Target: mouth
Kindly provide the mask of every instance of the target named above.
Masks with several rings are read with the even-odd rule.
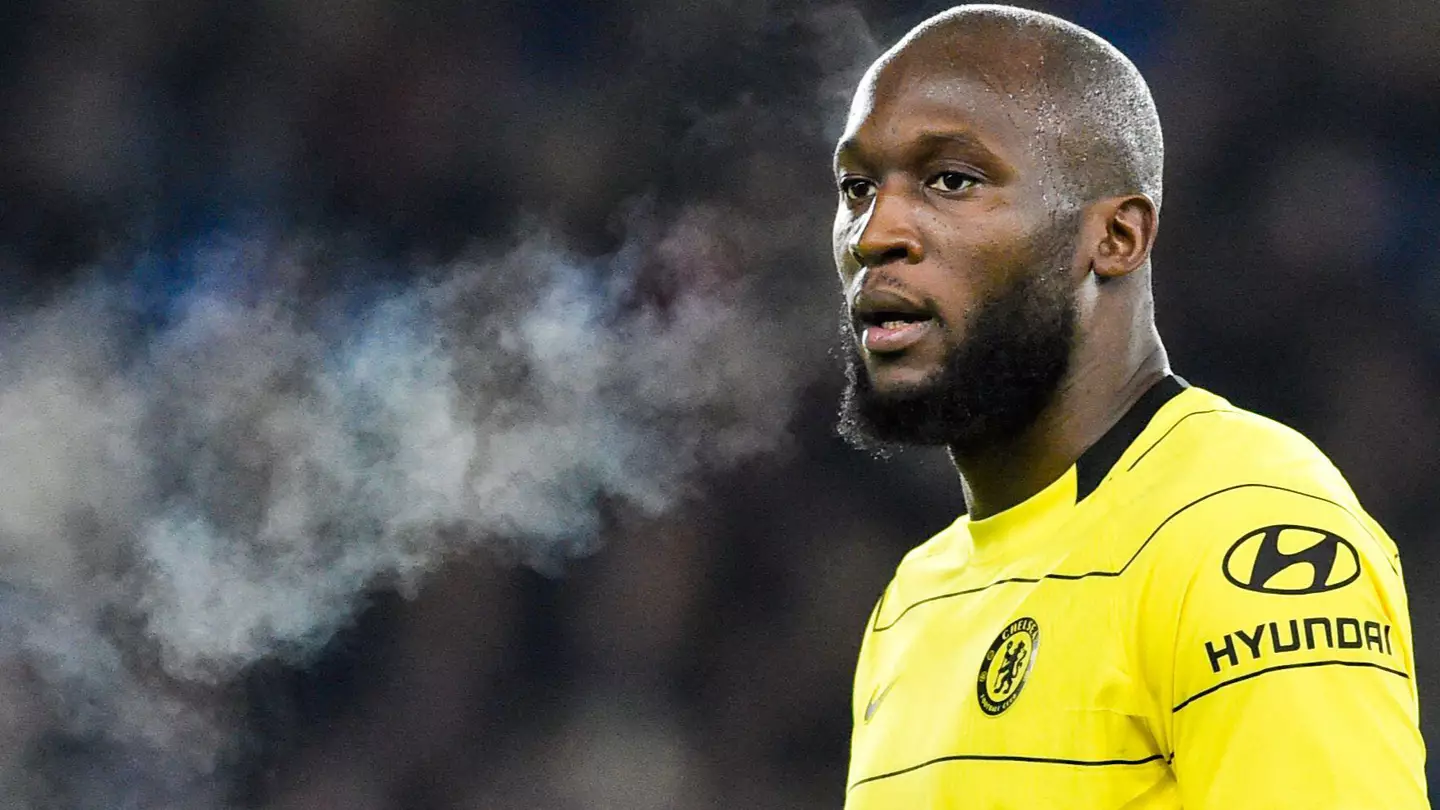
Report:
[[[861,336],[861,343],[869,353],[884,355],[899,353],[909,348],[926,336],[936,325],[934,315],[922,306],[893,293],[879,291],[860,295],[852,310],[855,327]]]

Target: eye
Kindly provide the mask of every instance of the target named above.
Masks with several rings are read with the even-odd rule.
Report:
[[[967,190],[979,182],[978,178],[956,171],[945,171],[935,175],[926,183],[929,188],[945,192],[958,192]]]
[[[843,198],[848,201],[863,201],[875,195],[875,184],[869,180],[857,177],[849,177],[841,180],[839,187],[840,192]]]

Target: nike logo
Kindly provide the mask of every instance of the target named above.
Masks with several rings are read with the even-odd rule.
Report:
[[[864,712],[863,719],[865,723],[869,723],[878,710],[879,706],[897,682],[892,680],[889,685],[886,686],[883,691],[873,692]]]

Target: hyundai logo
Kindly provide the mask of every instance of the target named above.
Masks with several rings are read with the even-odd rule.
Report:
[[[1312,527],[1281,524],[1257,529],[1240,538],[1227,552],[1223,560],[1223,573],[1231,583],[1241,588],[1262,593],[1295,595],[1317,593],[1338,589],[1356,580],[1360,572],[1358,552],[1350,542],[1333,533]]]

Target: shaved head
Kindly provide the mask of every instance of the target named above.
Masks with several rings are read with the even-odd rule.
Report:
[[[1084,28],[1048,14],[1008,5],[960,5],[922,22],[874,63],[865,81],[874,83],[889,69],[951,72],[979,79],[995,91],[1015,99],[1030,115],[1040,154],[1049,160],[1049,178],[1065,201],[1078,206],[1095,199],[1137,193],[1146,194],[1159,209],[1162,195],[1163,140],[1158,115],[1148,86],[1136,66],[1110,43]]]
[[[1148,270],[1162,191],[1163,146],[1159,121],[1148,87],[1135,66],[1109,43],[1077,25],[1037,12],[995,4],[956,7],[921,23],[873,64],[858,86],[834,161],[838,205],[833,237],[834,257],[846,299],[843,323],[850,385],[842,407],[841,434],[887,442],[947,445],[957,459],[1000,452],[1040,422],[1074,373],[1093,386],[1098,369],[1126,380],[1129,364],[1164,359],[1155,328]]]

